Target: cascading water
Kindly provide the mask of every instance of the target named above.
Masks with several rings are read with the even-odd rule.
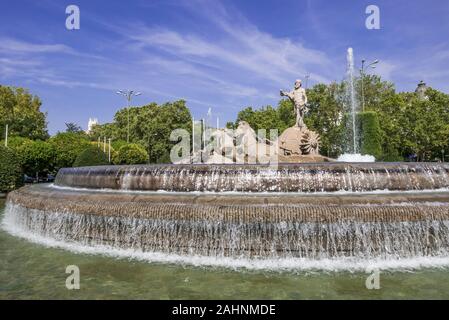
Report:
[[[39,242],[41,238],[57,242],[62,247],[98,248],[107,253],[120,251],[119,255],[150,255],[149,260],[240,266],[259,268],[271,260],[270,267],[303,268],[304,264],[320,269],[320,261],[341,263],[341,259],[349,259],[353,266],[366,265],[377,259],[393,261],[421,258],[449,259],[449,164],[433,163],[375,163],[369,164],[328,163],[322,164],[283,165],[273,168],[256,165],[193,165],[113,166],[61,169],[54,185],[38,185],[25,187],[9,194],[3,225],[11,233]],[[428,190],[419,194],[415,190]]]
[[[147,218],[128,216],[108,216],[96,214],[77,214],[61,212],[46,212],[9,204],[5,224],[20,226],[24,229],[48,238],[53,238],[60,241],[77,242],[87,245],[101,245],[127,249],[188,255],[242,258],[292,258],[325,259],[344,257],[372,259],[392,256],[406,258],[418,256],[449,255],[449,220],[401,221],[381,222],[375,221],[349,221],[345,219],[326,223],[320,222],[297,221],[292,217],[277,221],[263,221],[263,219],[254,219],[254,221],[213,219],[185,219],[173,220],[163,216],[163,210],[159,216]],[[405,212],[408,208],[397,207],[396,210]],[[434,206],[437,210],[444,212],[442,208]],[[296,211],[292,206],[291,211]]]
[[[59,187],[72,187],[94,189],[133,190],[187,192],[252,192],[311,193],[344,191],[353,192],[388,190],[393,191],[416,190],[431,190],[449,187],[449,164],[437,163],[404,163],[400,164],[390,163],[336,163],[304,164],[280,164],[274,168],[261,165],[202,165],[112,166],[60,169],[55,184]]]

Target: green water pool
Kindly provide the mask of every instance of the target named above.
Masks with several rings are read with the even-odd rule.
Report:
[[[427,269],[411,271],[380,271],[380,289],[367,290],[365,283],[368,273],[332,272],[306,272],[296,273],[288,272],[231,270],[223,268],[197,267],[143,262],[97,255],[78,254],[61,249],[49,248],[14,237],[0,229],[0,299],[449,299],[449,269]],[[68,290],[65,285],[67,276],[65,272],[68,265],[77,265],[80,271],[80,290]],[[4,201],[0,199],[0,219],[3,215]]]

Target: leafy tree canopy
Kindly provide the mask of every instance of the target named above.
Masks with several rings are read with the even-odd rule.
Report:
[[[8,192],[18,188],[23,185],[23,180],[22,171],[20,163],[20,159],[14,150],[0,145],[0,192]]]
[[[71,133],[84,133],[83,129],[78,124],[71,122],[67,123],[65,123],[66,127],[66,132]]]
[[[90,142],[86,136],[71,132],[65,132],[63,133],[59,133],[49,139],[49,142],[53,147],[56,153],[54,165],[55,164],[56,171],[64,167],[71,167],[73,164],[77,156],[85,149],[90,146]]]
[[[130,142],[141,145],[150,157],[152,162],[169,162],[169,154],[174,142],[170,141],[170,135],[173,130],[178,129],[184,129],[191,133],[192,123],[192,118],[184,100],[180,100],[171,103],[167,103],[160,105],[153,103],[140,107],[132,107],[119,110],[114,117],[114,122],[102,125],[93,126],[90,136],[94,139],[102,138],[104,137],[111,138],[115,149],[118,150],[120,146],[117,144],[123,144],[127,140],[128,124],[128,110],[130,121]]]
[[[96,166],[105,165],[109,164],[108,157],[102,150],[95,145],[90,145],[90,146],[83,150],[77,157],[73,165],[73,167]]]
[[[31,94],[25,89],[5,86],[0,86],[0,125],[1,135],[4,135],[6,125],[8,125],[9,135],[14,136],[19,136],[34,139],[39,139],[44,140],[48,138],[46,114],[40,111],[41,101],[38,97]]]

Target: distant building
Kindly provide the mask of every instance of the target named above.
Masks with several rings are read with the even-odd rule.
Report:
[[[89,118],[88,124],[88,128],[86,132],[88,134],[90,133],[93,127],[94,126],[99,124],[98,119],[96,118]]]
[[[415,91],[418,95],[421,100],[423,100],[427,99],[426,92],[428,87],[427,87],[426,83],[422,80],[421,80],[417,87]]]

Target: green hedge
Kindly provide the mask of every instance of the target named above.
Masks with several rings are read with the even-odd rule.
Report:
[[[381,130],[377,113],[372,111],[368,111],[366,112],[361,112],[356,114],[356,128],[358,139],[356,142],[358,146],[358,153],[365,155],[373,155],[378,161],[382,159]],[[353,153],[352,125],[352,114],[345,113],[343,119],[341,143],[341,148],[344,152]]]
[[[0,192],[8,192],[18,188],[23,185],[23,176],[21,167],[20,163],[20,159],[17,155],[12,149],[2,146],[0,146]]]
[[[373,155],[377,160],[381,159],[382,155],[380,123],[376,112],[368,111],[357,114],[359,120],[361,131],[361,154]]]
[[[122,165],[125,164],[142,164],[148,162],[148,155],[145,149],[141,146],[137,144],[128,144],[119,148],[118,152],[114,159],[114,163]]]
[[[82,151],[77,157],[73,164],[73,167],[96,166],[105,165],[109,164],[108,157],[103,151],[98,148],[98,146],[92,145]]]

